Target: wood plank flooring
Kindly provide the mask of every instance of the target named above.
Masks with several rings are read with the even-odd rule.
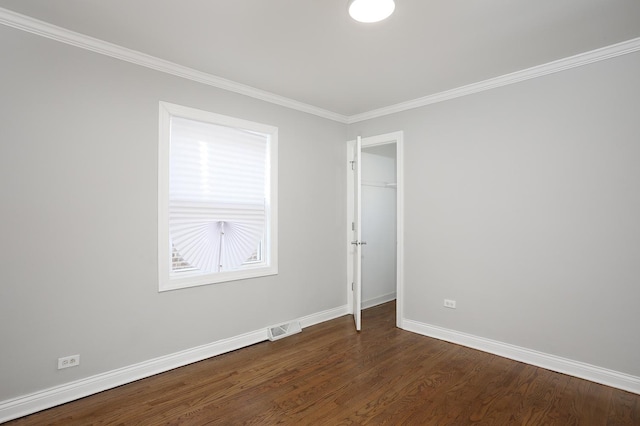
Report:
[[[7,425],[111,425],[355,425],[360,424],[419,425],[640,425],[640,395],[630,393],[405,331],[395,328],[395,304],[391,302],[363,311],[363,331],[356,334],[350,315],[304,329],[302,333],[274,342],[265,342],[132,383],[7,423]]]

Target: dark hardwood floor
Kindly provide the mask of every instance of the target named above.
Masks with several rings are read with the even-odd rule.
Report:
[[[158,425],[250,424],[333,425],[365,424],[452,425],[640,425],[640,396],[460,346],[429,338],[395,328],[395,304],[393,302],[363,311],[363,331],[356,334],[350,315],[305,329],[300,333],[275,342],[266,342],[183,367],[13,421],[6,425],[91,425],[95,424]]]

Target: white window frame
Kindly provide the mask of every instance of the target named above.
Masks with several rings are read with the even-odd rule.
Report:
[[[277,239],[278,185],[278,128],[268,125],[165,102],[160,102],[159,109],[158,194],[158,254],[159,292],[184,288],[273,275],[278,274],[278,243]],[[268,161],[270,194],[267,209],[267,222],[263,252],[264,259],[260,262],[248,262],[243,269],[213,273],[189,273],[171,274],[171,255],[172,250],[169,232],[170,144],[170,125],[172,117],[178,117],[235,128],[253,131],[269,135]]]

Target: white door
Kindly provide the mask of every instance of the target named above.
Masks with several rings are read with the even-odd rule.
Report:
[[[404,328],[403,320],[404,246],[404,216],[403,211],[404,201],[403,178],[404,174],[403,167],[403,131],[397,132],[369,137],[363,139],[359,137],[354,141],[348,141],[345,156],[348,163],[347,186],[347,216],[346,243],[349,248],[347,262],[347,281],[346,279],[348,304],[353,315],[357,331],[361,329],[362,289],[362,249],[366,242],[362,241],[361,226],[361,212],[362,208],[361,189],[362,180],[361,169],[362,164],[361,159],[362,146],[369,147],[396,143],[396,207],[397,211],[396,250],[396,327]]]
[[[362,273],[361,260],[362,244],[366,244],[361,241],[361,137],[358,135],[354,148],[352,163],[353,177],[354,210],[352,226],[353,234],[351,243],[353,247],[353,279],[352,290],[353,312],[356,330],[361,331],[361,308],[362,286]]]

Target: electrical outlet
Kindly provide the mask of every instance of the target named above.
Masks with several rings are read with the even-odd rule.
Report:
[[[456,300],[444,299],[444,306],[448,308],[455,309],[456,309]]]
[[[80,364],[80,355],[78,354],[76,355],[68,356],[66,357],[58,358],[58,369],[63,369],[65,368],[74,367]]]

